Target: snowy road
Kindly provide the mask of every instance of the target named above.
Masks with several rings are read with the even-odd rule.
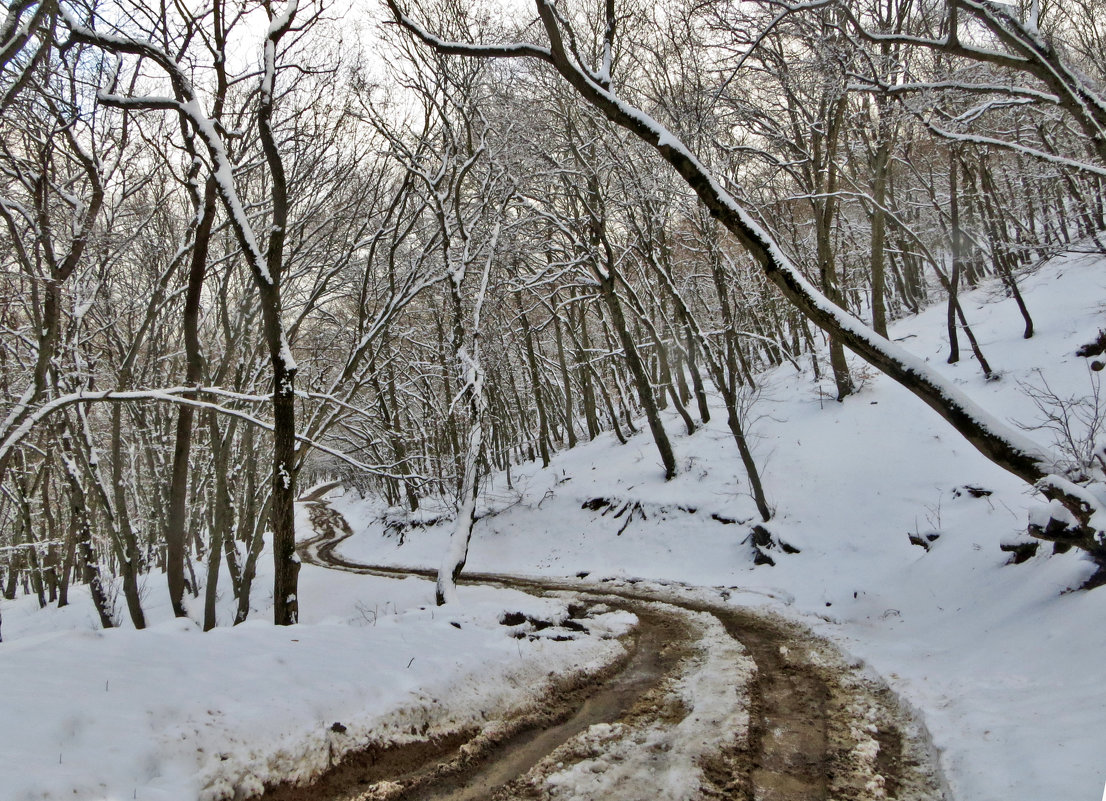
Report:
[[[599,675],[586,676],[548,698],[541,719],[515,721],[510,737],[480,746],[475,736],[363,754],[347,760],[310,787],[283,788],[265,797],[279,801],[299,799],[562,799],[720,798],[765,801],[815,801],[832,798],[909,800],[950,798],[923,726],[908,716],[881,680],[844,659],[827,643],[793,624],[728,604],[716,589],[615,581],[601,587],[572,581],[493,574],[469,574],[464,581],[516,588],[536,594],[575,592],[583,605],[603,604],[630,610],[640,618],[627,659]],[[300,546],[304,561],[343,571],[371,575],[432,577],[433,571],[364,565],[342,557],[337,548],[351,533],[347,522],[323,500],[311,499],[311,521],[318,535]]]

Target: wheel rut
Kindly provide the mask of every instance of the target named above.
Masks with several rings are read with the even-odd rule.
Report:
[[[693,645],[694,629],[679,617],[683,612],[712,614],[757,664],[756,676],[750,687],[750,731],[701,764],[703,778],[694,798],[742,801],[877,801],[946,801],[950,798],[922,726],[905,714],[886,685],[858,671],[826,643],[786,620],[670,591],[641,588],[632,583],[584,584],[578,581],[469,573],[463,582],[504,586],[537,594],[569,591],[635,612],[641,622],[628,646],[628,656],[599,675],[574,678],[546,699],[544,715],[516,720],[499,741],[479,745],[478,732],[461,733],[445,741],[390,748],[372,748],[353,754],[309,787],[278,787],[263,796],[270,801],[392,799],[419,801],[473,801],[487,799],[545,799],[549,791],[523,781],[547,756],[595,724],[627,720],[651,693],[656,693]],[[303,561],[348,572],[389,577],[434,576],[434,571],[359,564],[343,557],[335,548],[352,533],[345,519],[319,496],[306,503],[317,535],[299,546]]]

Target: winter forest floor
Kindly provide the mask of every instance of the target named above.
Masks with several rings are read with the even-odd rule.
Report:
[[[750,529],[757,520],[732,440],[720,416],[691,436],[674,436],[681,475],[666,483],[647,432],[620,446],[610,433],[556,458],[547,470],[531,463],[490,481],[470,552],[468,570],[573,579],[597,595],[613,586],[710,600],[738,614],[767,613],[809,632],[801,662],[826,661],[832,674],[889,686],[923,751],[927,732],[950,794],[959,801],[1097,801],[1106,782],[1106,688],[1098,675],[1106,650],[1096,624],[1106,612],[1106,589],[1072,593],[1093,571],[1076,553],[1053,555],[1045,544],[1028,561],[1013,566],[1000,544],[1023,540],[1027,510],[1035,501],[1029,489],[987,462],[913,396],[854,362],[863,389],[841,405],[831,401],[831,386],[787,365],[763,376],[753,408],[755,449],[775,513],[770,532],[800,552],[767,551],[776,565],[755,565]],[[202,634],[194,621],[171,619],[162,578],[149,575],[144,588],[150,631],[99,631],[91,602],[76,593],[68,608],[39,610],[33,597],[2,602],[4,643],[0,644],[1,798],[178,799],[235,798],[281,780],[307,780],[356,745],[446,742],[467,731],[505,740],[505,721],[543,715],[542,699],[580,683],[583,675],[618,671],[648,627],[644,616],[598,600],[582,612],[575,595],[536,596],[501,586],[462,586],[460,605],[435,609],[430,582],[364,575],[305,564],[301,576],[302,625],[286,630],[270,625],[263,597],[249,623]],[[1090,398],[1099,380],[1073,352],[1099,330],[1106,302],[1102,258],[1069,253],[1021,279],[1038,333],[1024,341],[1017,309],[996,284],[962,295],[965,311],[999,380],[986,382],[971,358],[947,366],[943,307],[894,324],[891,335],[944,371],[986,408],[1026,426],[1039,425],[1048,414],[1031,397]],[[751,654],[726,635],[725,614],[695,617],[701,649],[669,690],[673,731],[699,706],[740,729]],[[409,528],[402,540],[385,533],[386,510],[370,500],[335,491],[329,501],[353,529],[334,554],[354,563],[435,568],[449,525]],[[563,769],[541,773],[540,787],[552,797],[608,798],[603,781],[632,764],[613,725],[601,723],[582,730]],[[672,777],[695,783],[701,728],[667,742]],[[878,703],[849,713],[875,730],[852,734],[874,763],[889,749]],[[314,537],[309,502],[300,509],[301,540]],[[1055,432],[1040,428],[1029,435],[1051,444]],[[679,796],[651,781],[648,795]],[[661,746],[673,732],[648,730]],[[674,435],[681,429],[674,413],[665,420]],[[234,599],[223,597],[226,621]]]

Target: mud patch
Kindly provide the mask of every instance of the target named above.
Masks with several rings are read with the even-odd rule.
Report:
[[[687,652],[693,634],[677,614],[645,610],[635,606],[633,610],[640,621],[632,656],[617,674],[597,678],[574,696],[549,699],[549,712],[561,720],[541,730],[533,729],[521,732],[500,743],[485,755],[484,763],[473,770],[466,770],[412,793],[405,793],[400,797],[420,801],[483,801],[487,799],[532,798],[533,783],[523,778],[539,763],[581,734],[595,727],[612,725],[640,706],[644,698],[650,697]]]
[[[742,646],[731,638],[714,616],[680,610],[695,633],[694,642],[682,644],[678,666],[667,677],[647,692],[616,722],[593,725],[543,759],[529,774],[492,796],[497,801],[512,799],[634,801],[654,797],[672,801],[682,801],[702,797],[701,788],[728,786],[728,779],[711,780],[706,767],[712,760],[718,765],[724,754],[733,754],[745,765],[748,724],[748,693],[755,667]],[[658,605],[632,607],[640,617]]]
[[[884,683],[831,645],[800,626],[778,618],[739,611],[718,612],[729,630],[749,648],[760,668],[754,698],[754,720],[751,747],[753,765],[747,797],[771,801],[807,801],[811,799],[938,801],[949,797],[923,726],[907,711]]]
[[[442,736],[403,744],[373,743],[348,755],[313,784],[302,786],[283,785],[268,790],[263,797],[267,801],[334,801],[410,799],[451,799],[484,799],[525,772],[549,752],[597,722],[619,718],[669,672],[691,635],[676,615],[651,614],[641,621],[633,633],[623,638],[624,655],[598,673],[574,675],[556,685],[552,691],[482,729],[453,732]]]
[[[376,784],[419,773],[428,764],[433,764],[455,752],[477,735],[477,731],[460,731],[446,736],[401,744],[387,744],[375,743],[349,754],[329,770],[322,781],[306,786],[283,784],[268,789],[262,797],[266,801],[317,801],[321,799],[352,799],[364,797]]]

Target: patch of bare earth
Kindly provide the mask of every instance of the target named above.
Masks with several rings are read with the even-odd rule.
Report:
[[[635,742],[647,752],[650,746],[672,747],[650,734],[660,727],[677,728],[689,710],[680,700],[672,676],[648,694],[616,725],[575,739],[554,752],[528,774],[488,798],[563,801],[589,799],[616,801],[647,798],[725,799],[739,801],[943,801],[950,798],[923,726],[902,708],[894,694],[877,678],[799,625],[781,619],[714,604],[686,603],[686,608],[714,615],[757,665],[747,690],[750,723],[747,733],[719,731],[714,748],[697,760],[698,775],[687,773],[689,785],[680,789],[662,786],[662,772],[648,752],[635,768],[656,791],[644,796],[641,789],[618,780],[610,786],[578,780],[581,770],[614,771],[632,759]],[[557,778],[576,773],[576,782],[559,783]]]
[[[598,722],[619,719],[667,674],[691,639],[687,627],[679,616],[657,612],[640,613],[638,627],[623,639],[626,656],[597,673],[572,675],[553,690],[512,715],[509,720],[493,722],[480,731],[460,731],[426,741],[400,744],[373,743],[350,753],[314,783],[304,786],[283,785],[268,790],[263,798],[269,801],[373,800],[486,799],[499,788],[521,776],[552,751]]]
[[[815,799],[921,801],[942,801],[949,797],[924,727],[902,707],[897,698],[880,680],[846,658],[830,644],[792,622],[743,610],[712,607],[731,635],[741,641],[758,665],[757,678],[752,690],[752,725],[746,755],[721,753],[707,768],[708,778],[721,792],[707,786],[702,797],[777,801],[806,801]]]

